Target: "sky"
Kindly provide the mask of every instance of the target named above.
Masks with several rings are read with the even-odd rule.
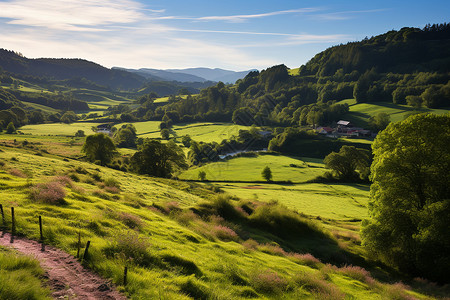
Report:
[[[423,27],[427,24],[450,22],[450,1],[446,0],[353,1],[326,0],[320,1],[286,0],[229,0],[225,1],[203,0],[75,0],[0,0],[0,48],[17,51],[29,58],[51,57],[56,58],[81,58],[96,62],[106,67],[145,68],[165,69],[198,67],[221,68],[237,71],[253,69],[264,69],[277,64],[284,64],[290,68],[296,68],[304,64],[316,54],[332,46],[362,39],[405,27]]]

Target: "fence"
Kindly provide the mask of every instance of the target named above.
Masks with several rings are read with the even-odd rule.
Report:
[[[89,248],[91,245],[91,241],[88,240],[87,242],[82,256],[80,256],[81,246],[81,234],[82,233],[78,232],[77,253],[76,258],[79,259],[81,258],[81,261],[87,261],[89,256]],[[11,232],[10,243],[13,244],[16,236],[16,225],[15,208],[11,206],[11,228],[10,226]],[[39,237],[40,235],[39,241],[41,244],[41,251],[45,251],[45,238],[43,229],[43,225],[42,216],[38,215],[39,231]],[[2,220],[1,225],[3,234],[8,231],[8,227],[5,216],[4,208],[2,204],[0,204],[0,212]],[[127,278],[128,271],[128,267],[124,266],[123,285],[126,286],[128,281]]]

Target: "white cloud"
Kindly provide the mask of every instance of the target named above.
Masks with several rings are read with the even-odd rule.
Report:
[[[14,25],[35,26],[61,30],[74,31],[103,31],[98,26],[121,23],[129,23],[138,21],[144,19],[144,14],[140,13],[141,5],[137,2],[126,0],[80,0],[76,1],[66,0],[37,1],[31,0],[14,0],[0,3],[0,17],[10,19],[7,23]]]
[[[331,13],[319,14],[313,15],[312,18],[322,20],[331,20],[329,21],[338,20],[346,20],[354,18],[356,14],[357,15],[359,14],[374,13],[379,12],[386,11],[386,9],[372,9],[374,10],[369,10],[351,11],[335,12]]]
[[[313,12],[319,10],[316,8],[301,8],[303,9],[298,9],[278,11],[271,12],[267,13],[255,14],[240,15],[222,16],[207,16],[203,17],[195,18],[195,20],[202,21],[218,21],[239,22],[243,22],[249,19],[263,18],[268,17],[286,14],[291,14],[306,13]]]

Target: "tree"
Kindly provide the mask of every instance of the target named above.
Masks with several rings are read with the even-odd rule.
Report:
[[[84,137],[85,136],[85,132],[83,130],[79,130],[75,133],[75,137]]]
[[[377,132],[382,130],[385,129],[390,122],[390,118],[388,114],[383,112],[381,112],[374,116],[371,116],[369,120],[369,126],[372,130],[377,131]]]
[[[370,152],[364,149],[343,145],[338,153],[332,152],[324,158],[324,162],[327,168],[332,170],[335,174],[338,179],[354,179],[356,178],[367,179],[369,173],[370,159]]]
[[[67,124],[72,123],[78,120],[78,118],[76,114],[72,111],[67,111],[61,116],[60,121]]]
[[[131,158],[131,164],[136,173],[152,175],[158,177],[170,177],[176,168],[186,168],[187,166],[184,154],[180,147],[178,147],[173,141],[163,145],[160,141],[147,139],[143,144],[139,146],[139,150]]]
[[[267,165],[263,170],[261,174],[262,174],[262,176],[266,181],[270,182],[272,179],[272,174],[271,170]]]
[[[411,116],[400,122],[392,123],[378,135],[373,144],[374,159],[371,168],[371,178],[373,182],[371,186],[369,207],[370,219],[363,222],[361,235],[363,244],[370,253],[386,263],[414,276],[420,276],[441,282],[449,282],[450,276],[450,197],[450,154],[448,146],[450,145],[450,115],[419,114]]]
[[[99,161],[101,165],[105,165],[110,162],[112,158],[115,154],[116,148],[111,138],[103,133],[98,133],[96,134],[87,136],[86,140],[83,146],[81,151],[86,154],[89,161],[94,162]]]
[[[16,129],[13,122],[11,122],[7,125],[6,132],[8,134],[12,134],[16,132]]]
[[[136,138],[137,140],[136,128],[131,124],[124,124],[120,129],[115,132],[114,137],[114,141],[118,147],[128,147],[132,148],[136,147]]]
[[[170,132],[169,129],[165,128],[163,129],[162,129],[160,133],[162,138],[162,139],[167,140],[168,140],[170,136]]]
[[[199,171],[198,174],[198,179],[202,181],[205,181],[206,177],[206,172],[204,171]]]

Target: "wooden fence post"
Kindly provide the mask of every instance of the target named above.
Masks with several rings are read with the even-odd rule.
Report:
[[[81,232],[78,232],[78,236],[77,251],[77,256],[75,257],[79,258],[80,256],[81,240]]]
[[[87,241],[86,247],[84,252],[83,259],[84,260],[86,260],[88,256],[88,250],[90,245],[90,241]]]
[[[40,240],[43,244],[44,239],[43,234],[42,222],[42,218],[43,217],[39,216],[39,220],[40,236]]]
[[[123,281],[125,287],[127,284],[127,278],[128,268],[126,265],[124,268],[124,276]]]
[[[10,243],[13,243],[14,242],[15,228],[15,220],[14,207],[11,207],[11,215],[12,221],[11,230],[12,228]]]
[[[2,225],[4,231],[6,228],[6,224],[5,220],[3,207],[1,203],[0,205],[0,209],[2,220]]]

